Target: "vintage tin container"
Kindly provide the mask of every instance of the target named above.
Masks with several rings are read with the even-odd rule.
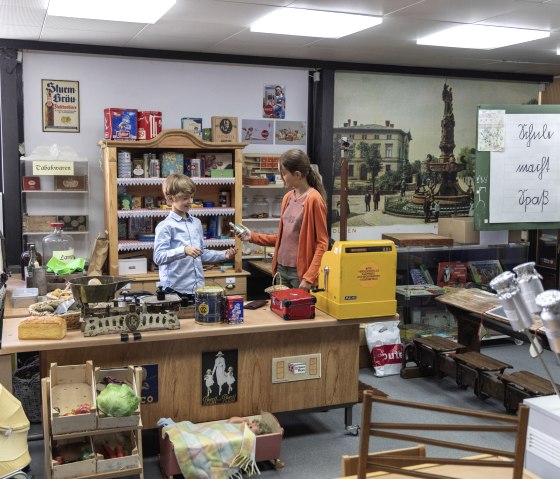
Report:
[[[138,111],[136,109],[106,108],[104,111],[104,139],[121,140],[137,140],[137,115]]]
[[[225,301],[225,297],[223,288],[219,286],[203,286],[195,289],[195,323],[203,325],[215,325],[223,322]]]
[[[184,169],[184,156],[182,153],[170,152],[166,152],[161,154],[161,176],[166,177],[173,173],[183,174]]]
[[[138,111],[138,140],[150,140],[156,137],[162,130],[162,111]]]
[[[229,324],[238,324],[243,323],[244,319],[244,300],[243,296],[239,295],[231,295],[226,297],[227,302],[226,309],[226,322]]]
[[[271,311],[277,314],[285,320],[312,319],[315,317],[315,306],[316,298],[304,290],[299,288],[290,288],[290,289],[275,291],[270,294],[271,299],[270,304]]]

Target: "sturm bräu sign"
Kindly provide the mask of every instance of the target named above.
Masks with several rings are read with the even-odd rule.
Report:
[[[42,87],[43,131],[48,132],[80,132],[79,96],[79,81],[53,80],[48,80],[42,79]]]

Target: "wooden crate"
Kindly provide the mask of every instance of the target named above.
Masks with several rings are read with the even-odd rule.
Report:
[[[453,246],[453,239],[448,237],[438,235],[430,233],[382,233],[382,239],[390,240],[394,242],[396,246]]]
[[[59,454],[64,456],[65,464],[60,464],[51,457],[51,475],[52,479],[69,479],[84,476],[91,476],[97,472],[97,458],[94,456],[89,459],[81,460],[82,454],[82,449],[86,448],[93,452],[93,445],[90,436],[81,438],[62,439],[54,441],[53,448],[54,454]]]
[[[125,433],[101,435],[93,437],[94,448],[97,453],[97,474],[138,468],[140,467],[140,461],[136,438],[134,432],[130,431]],[[112,445],[119,445],[123,451],[131,452],[123,457],[110,458],[106,459],[100,454],[105,443]]]
[[[22,229],[23,233],[31,233],[33,232],[48,233],[52,232],[53,228],[51,227],[51,223],[57,222],[57,216],[53,215],[30,215],[24,214],[22,220]]]
[[[126,368],[95,368],[95,377],[96,391],[100,392],[104,389],[105,385],[101,382],[105,376],[110,376],[115,379],[122,381],[133,389],[137,393],[138,389],[135,377],[134,366],[129,366]],[[131,416],[113,417],[107,415],[98,409],[98,415],[97,428],[102,429],[131,427],[138,427],[140,420],[140,404]]]
[[[95,396],[95,386],[92,361],[88,361],[84,364],[63,366],[52,363],[50,370],[50,388],[51,408],[50,412],[53,435],[75,432],[96,430],[97,418]],[[91,404],[91,413],[65,416],[65,414],[84,403]]]

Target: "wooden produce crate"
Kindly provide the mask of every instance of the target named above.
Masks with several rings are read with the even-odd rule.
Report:
[[[454,240],[451,238],[430,233],[382,233],[382,239],[390,240],[394,242],[396,246],[406,247],[407,246],[453,246]]]
[[[92,453],[91,458],[82,460],[84,450],[94,451],[94,447],[90,437],[80,438],[62,439],[55,441],[53,445],[51,463],[52,479],[69,479],[84,476],[91,476],[97,472],[97,457]],[[64,464],[59,464],[54,458],[60,456],[64,458]]]
[[[140,467],[140,458],[136,438],[134,432],[130,431],[131,432],[93,436],[94,449],[97,454],[97,472],[98,474],[124,470],[129,469],[135,469]],[[107,458],[103,452],[106,444],[113,450],[117,445],[124,453],[123,457]]]
[[[50,373],[51,422],[53,435],[75,432],[96,430],[97,418],[95,396],[95,389],[93,365],[91,361],[87,361],[85,364],[64,366],[58,366],[56,362],[51,364]],[[86,414],[64,415],[84,403],[91,404],[91,412]]]
[[[95,381],[97,393],[101,392],[106,386],[102,383],[103,377],[110,376],[115,379],[122,381],[133,389],[138,396],[139,388],[135,376],[135,371],[133,365],[126,368],[109,368],[105,369],[99,368],[95,368]],[[140,422],[140,404],[131,416],[116,417],[108,416],[98,408],[98,414],[97,429],[119,428],[130,427],[138,427]]]

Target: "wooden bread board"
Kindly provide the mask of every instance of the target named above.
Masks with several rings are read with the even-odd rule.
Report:
[[[396,246],[453,246],[453,239],[448,237],[438,235],[430,233],[386,233],[382,234],[382,239],[391,240],[395,243]]]

